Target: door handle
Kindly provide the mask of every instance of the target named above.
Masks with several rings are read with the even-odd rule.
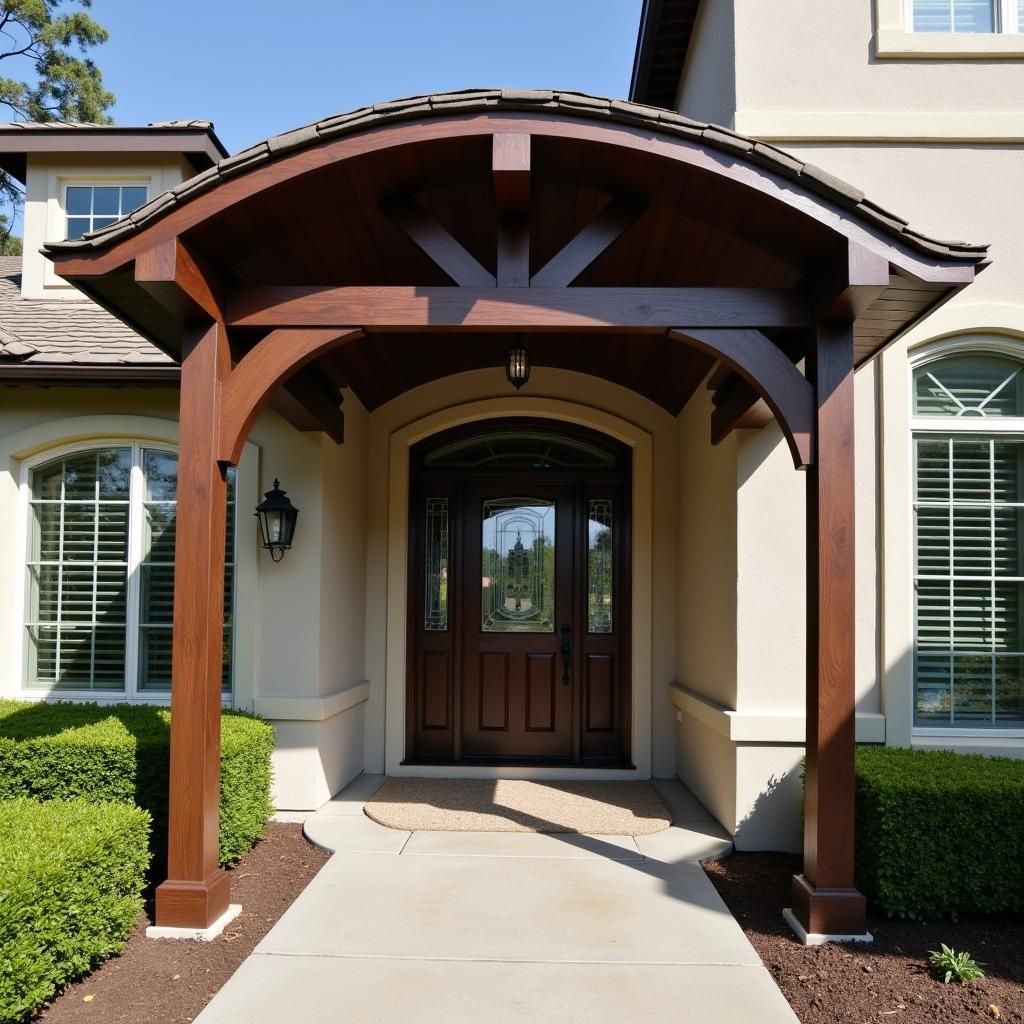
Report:
[[[563,672],[562,681],[563,685],[570,685],[570,672],[572,652],[571,641],[571,628],[568,624],[561,627],[561,652],[563,664]]]

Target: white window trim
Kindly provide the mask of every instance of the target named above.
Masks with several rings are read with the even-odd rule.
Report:
[[[146,202],[153,198],[153,184],[151,176],[121,174],[109,177],[96,176],[79,178],[71,176],[59,176],[59,199],[61,214],[61,233],[66,239],[68,212],[67,193],[68,187],[86,187],[90,188],[113,187],[145,187],[147,194]],[[95,215],[90,215],[90,219],[95,219]]]
[[[914,501],[913,438],[920,433],[952,434],[996,434],[1024,438],[1024,417],[986,419],[979,417],[961,419],[936,416],[926,417],[913,415],[914,401],[914,371],[930,363],[955,355],[1000,355],[1024,362],[1024,342],[1006,336],[990,335],[957,335],[945,338],[911,352],[905,362],[908,368],[906,401],[908,410],[910,461],[908,508],[912,510]],[[915,723],[915,676],[911,667],[909,694],[909,720],[911,724],[911,737],[1024,739],[1024,726],[1011,728],[939,726],[922,726]],[[916,640],[913,575],[913,562],[909,589],[911,605],[910,620],[912,627],[910,646],[912,656]],[[906,519],[909,530],[908,551],[913,552],[915,548],[915,518],[912,512]]]
[[[6,605],[0,594],[0,692],[24,701],[83,700],[100,704],[131,703],[169,705],[170,694],[147,692],[131,700],[124,691],[71,691],[27,687],[25,674],[27,634],[25,628],[27,585],[26,563],[31,541],[28,474],[33,467],[74,450],[138,443],[143,447],[177,448],[177,422],[148,417],[109,415],[76,417],[39,424],[0,441],[0,466],[11,465],[14,472],[10,505],[0,487],[0,510],[12,516],[16,528],[6,540],[0,535],[0,550],[19,571],[10,574]],[[254,707],[256,683],[259,537],[254,522],[250,522],[244,511],[255,506],[259,493],[259,446],[247,440],[236,472],[236,574],[233,693],[223,695],[223,704],[248,711]]]
[[[879,58],[910,59],[1002,59],[1024,56],[1024,34],[1016,33],[1017,5],[1024,0],[998,0],[999,31],[988,33],[920,33],[912,31],[912,0],[875,0],[875,55]]]

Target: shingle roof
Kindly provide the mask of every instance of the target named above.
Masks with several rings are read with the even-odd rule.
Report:
[[[24,299],[21,295],[21,256],[0,257],[0,366],[81,366],[126,367],[175,366],[174,362],[165,354],[105,310],[90,300],[42,300]]]
[[[486,111],[526,111],[569,114],[639,126],[668,135],[700,143],[759,164],[854,212],[886,233],[931,256],[976,263],[985,257],[988,246],[935,239],[911,229],[907,221],[866,198],[861,191],[819,168],[777,148],[719,126],[693,120],[672,111],[626,101],[564,91],[509,89],[475,89],[388,101],[334,116],[271,138],[231,156],[150,201],[123,220],[77,240],[46,244],[44,251],[56,253],[99,248],[131,234],[168,213],[171,209],[214,187],[222,180],[287,153],[386,123],[436,114],[463,114]]]
[[[133,131],[141,128],[150,129],[168,129],[181,130],[185,129],[208,130],[213,129],[213,122],[199,119],[181,119],[154,122],[150,122],[143,126],[139,126],[83,121],[58,121],[38,122],[34,121],[0,122],[0,130],[20,129],[30,131],[65,129],[95,129],[119,132]]]

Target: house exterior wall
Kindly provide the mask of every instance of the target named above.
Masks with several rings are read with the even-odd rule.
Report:
[[[55,273],[53,264],[39,252],[45,242],[62,240],[65,236],[65,217],[62,201],[64,187],[69,184],[132,184],[147,185],[150,199],[193,175],[194,169],[180,153],[129,154],[105,153],[100,156],[65,154],[30,154],[27,161],[23,223],[23,263],[22,294],[27,299],[81,299],[80,293]]]
[[[680,83],[677,108],[689,116],[712,119],[785,148],[864,190],[867,195],[937,236],[991,242],[992,263],[972,285],[856,374],[857,593],[856,684],[858,741],[996,752],[1024,758],[1024,738],[957,732],[945,736],[912,728],[913,628],[910,396],[913,355],[944,339],[970,337],[979,348],[995,338],[1024,358],[1024,236],[1009,209],[1024,187],[1024,61],[1005,58],[1008,37],[943,38],[942,49],[964,52],[936,58],[936,40],[910,36],[901,43],[920,52],[892,54],[893,31],[902,31],[902,0],[827,0],[813,5],[785,0],[768,11],[757,0],[704,0],[691,47]],[[797,773],[804,728],[804,604],[805,596],[803,478],[794,472],[775,424],[758,432],[740,431],[719,449],[735,467],[735,557],[722,558],[735,584],[735,604],[722,615],[717,634],[720,653],[735,650],[735,663],[720,667],[716,685],[687,674],[681,658],[679,686],[672,695],[678,714],[677,772],[737,836],[738,848],[798,848],[800,788]],[[699,580],[681,569],[679,607],[700,604]],[[713,466],[715,457],[695,440],[695,458]],[[681,431],[692,414],[699,429],[700,417],[688,408],[680,419]],[[720,109],[733,83],[733,109]],[[732,26],[708,40],[710,26]]]
[[[338,447],[322,435],[298,433],[273,412],[263,413],[255,424],[238,471],[235,667],[233,705],[267,717],[276,726],[275,803],[281,809],[310,809],[320,805],[363,768],[363,717],[368,689],[364,682],[363,611],[366,579],[364,558],[366,413],[353,395],[346,404],[349,444]],[[25,387],[6,391],[0,411],[0,565],[20,567],[0,579],[0,695],[39,699],[42,693],[23,689],[24,625],[22,611],[27,514],[21,491],[25,462],[68,444],[107,440],[153,440],[173,444],[177,437],[177,392],[163,389],[44,389]],[[300,512],[294,548],[276,565],[261,550],[252,509],[277,474]],[[125,699],[109,693],[97,693],[96,700],[113,703]]]

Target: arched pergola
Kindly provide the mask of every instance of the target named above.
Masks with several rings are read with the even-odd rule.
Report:
[[[853,372],[893,339],[973,280],[985,257],[985,247],[933,241],[821,170],[765,144],[661,110],[567,92],[480,90],[384,103],[309,125],[241,152],[150,202],[126,220],[82,240],[47,246],[58,273],[181,361],[179,499],[174,612],[169,877],[157,892],[157,922],[167,926],[206,927],[228,907],[228,877],[216,866],[226,467],[236,462],[253,419],[271,401],[301,429],[321,429],[342,441],[339,387],[351,386],[370,409],[427,380],[500,362],[511,332],[528,334],[533,361],[614,379],[676,413],[708,374],[716,391],[710,433],[716,442],[766,408],[779,420],[797,468],[807,470],[807,746],[804,871],[793,880],[793,911],[808,933],[862,934],[865,907],[853,879],[854,617]]]

